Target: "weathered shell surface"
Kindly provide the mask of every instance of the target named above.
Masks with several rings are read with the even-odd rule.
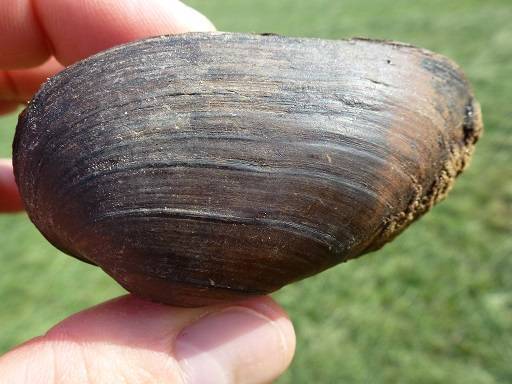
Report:
[[[51,243],[73,256],[98,265],[130,291],[152,299],[176,305],[193,306],[271,292],[285,285],[382,246],[445,195],[455,178],[465,166],[482,127],[479,109],[463,73],[447,58],[405,44],[361,39],[338,41],[220,33],[205,33],[148,39],[112,49],[74,65],[47,82],[20,117],[14,145],[15,175],[30,218]]]

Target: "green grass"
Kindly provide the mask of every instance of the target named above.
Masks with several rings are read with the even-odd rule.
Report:
[[[400,40],[413,43],[450,56],[462,66],[473,83],[484,113],[486,130],[471,167],[459,180],[449,198],[383,250],[284,289],[275,295],[289,312],[296,325],[298,339],[297,354],[293,365],[279,383],[512,383],[512,44],[512,3],[508,0],[424,0],[420,1],[398,0],[278,0],[196,0],[188,2],[208,14],[221,30],[271,32],[289,35],[337,38],[367,36]],[[23,215],[0,217],[0,352],[42,332],[54,323],[75,311],[121,293],[120,289],[99,270],[63,255],[49,245]],[[8,155],[15,117],[0,120],[0,155]]]

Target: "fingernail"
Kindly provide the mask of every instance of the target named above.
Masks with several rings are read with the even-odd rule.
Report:
[[[265,315],[252,309],[244,307],[232,307],[202,318],[183,330],[177,338],[175,346],[175,355],[182,369],[185,383],[189,384],[257,383],[269,382],[277,377],[288,366],[290,353],[287,340],[289,334],[283,327],[282,320],[272,320]]]

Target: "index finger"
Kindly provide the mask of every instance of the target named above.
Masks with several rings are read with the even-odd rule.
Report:
[[[43,63],[53,54],[62,64],[67,65],[97,52],[122,43],[146,37],[162,34],[172,34],[195,31],[209,31],[215,29],[211,22],[203,15],[177,0],[17,0],[0,0],[0,68],[6,69],[31,67]]]

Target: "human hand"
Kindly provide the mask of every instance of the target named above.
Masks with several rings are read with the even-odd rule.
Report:
[[[295,341],[293,327],[281,308],[269,298],[256,298],[243,302],[193,309],[176,308],[144,301],[130,294],[76,314],[53,327],[49,332],[22,345],[0,358],[0,384],[113,383],[266,383],[279,376],[287,367],[293,356]],[[67,65],[111,46],[146,36],[215,29],[204,16],[175,0],[0,0],[0,92],[0,114],[12,111],[29,99],[43,81]],[[14,182],[10,160],[1,160],[0,165],[0,212],[15,211],[23,209]]]

